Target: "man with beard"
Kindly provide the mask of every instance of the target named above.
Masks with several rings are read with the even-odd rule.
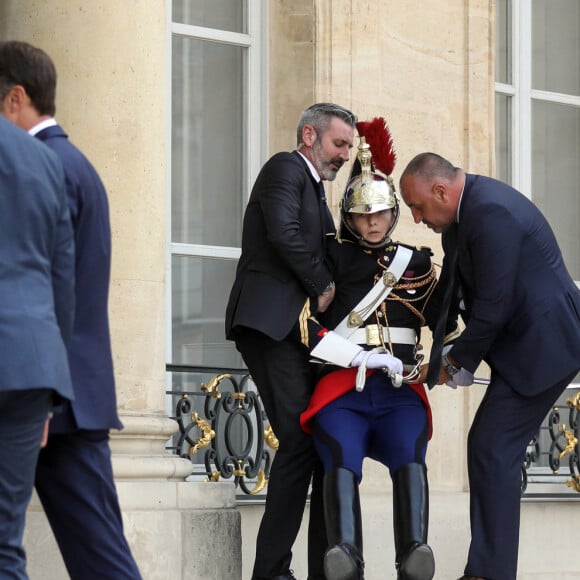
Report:
[[[290,569],[293,545],[300,527],[309,485],[312,478],[312,490],[308,539],[308,580],[324,580],[323,559],[327,545],[321,495],[322,470],[310,437],[300,428],[300,414],[307,407],[314,386],[308,351],[295,339],[294,332],[312,313],[323,312],[334,298],[334,283],[325,262],[326,236],[334,236],[335,228],[324,195],[322,180],[332,181],[343,164],[349,161],[349,154],[353,144],[356,116],[348,110],[332,103],[316,103],[303,112],[297,127],[297,151],[277,153],[264,165],[254,185],[244,217],[241,256],[226,312],[226,334],[228,339],[234,340],[257,386],[271,425],[279,441],[279,447],[271,467],[265,511],[258,534],[253,580],[291,580],[295,577]]]

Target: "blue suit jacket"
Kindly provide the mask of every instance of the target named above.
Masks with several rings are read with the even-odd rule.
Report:
[[[466,175],[465,187],[460,207],[457,242],[459,283],[464,304],[463,317],[466,323],[466,329],[450,351],[451,356],[472,373],[483,359],[503,377],[513,389],[524,395],[533,395],[548,389],[580,369],[580,291],[566,269],[555,237],[547,221],[535,205],[523,195],[500,181],[476,175]],[[449,260],[445,260],[441,279],[446,277]],[[442,241],[445,249],[446,237],[444,233]]]
[[[72,334],[74,309],[74,249],[71,225],[66,200],[62,167],[53,153],[10,122],[0,116],[0,391],[48,387],[67,399],[73,397],[65,347]]]
[[[61,127],[53,126],[40,131],[36,136],[55,152],[60,159],[64,169],[69,208],[73,226],[76,258],[75,275],[76,308],[73,338],[69,348],[69,361],[75,396],[71,409],[80,429],[96,429],[123,428],[118,417],[108,318],[108,299],[111,257],[111,236],[107,195],[102,182],[91,163],[68,139]],[[52,427],[58,429],[56,414]]]

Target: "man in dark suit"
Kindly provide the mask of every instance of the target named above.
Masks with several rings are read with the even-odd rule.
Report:
[[[327,545],[321,495],[322,470],[310,437],[301,430],[299,417],[308,404],[314,386],[308,351],[300,342],[300,325],[312,312],[323,311],[335,295],[332,277],[325,263],[325,235],[334,235],[335,229],[325,200],[322,180],[333,180],[344,163],[348,162],[350,149],[353,144],[356,118],[350,111],[332,103],[317,103],[302,113],[297,131],[298,150],[276,154],[264,165],[254,185],[244,217],[241,256],[226,312],[226,336],[235,341],[257,386],[270,422],[279,441],[279,447],[271,467],[265,511],[258,535],[253,576],[255,580],[272,579],[285,580],[294,578],[290,568],[293,545],[300,527],[309,485],[312,478],[312,490],[308,539],[309,550],[308,565],[310,580],[324,580],[323,557]]]
[[[25,554],[22,545],[26,509],[32,493],[36,464],[42,441],[45,423],[56,399],[70,399],[73,395],[65,344],[70,342],[73,329],[74,303],[74,246],[62,167],[54,154],[20,129],[0,117],[0,578],[27,579]]]
[[[446,285],[453,285],[451,309],[459,310],[466,324],[465,330],[442,359],[432,362],[439,370],[438,384],[449,381],[460,372],[474,372],[483,359],[491,367],[491,381],[474,419],[468,438],[468,471],[470,487],[471,543],[464,578],[482,578],[496,580],[516,580],[520,513],[520,468],[527,445],[538,430],[549,409],[580,369],[580,291],[565,268],[560,250],[549,224],[534,204],[522,194],[505,184],[483,176],[467,174],[436,154],[424,153],[413,158],[401,176],[401,194],[416,220],[441,234],[445,256],[438,295],[442,295]]]
[[[55,111],[56,73],[53,62],[44,51],[23,42],[10,41],[0,43],[0,80],[2,115],[42,141],[56,153],[64,167],[69,208],[73,226],[76,258],[75,271],[76,304],[74,334],[68,352],[75,399],[56,410],[50,425],[48,442],[39,457],[35,486],[58,543],[71,579],[139,579],[140,575],[124,535],[121,513],[113,477],[108,429],[122,429],[122,424],[118,418],[108,320],[108,298],[111,256],[111,238],[107,195],[99,176],[87,158],[72,144],[53,118]]]

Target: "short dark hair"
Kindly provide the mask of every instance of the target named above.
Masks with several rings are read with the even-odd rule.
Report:
[[[52,60],[44,51],[25,42],[15,41],[1,41],[0,46],[0,98],[3,99],[13,86],[20,85],[24,88],[34,107],[40,115],[47,115],[54,116],[55,112],[56,87],[57,77],[56,69]]]
[[[332,103],[323,102],[314,104],[302,112],[298,125],[297,132],[297,143],[299,146],[302,142],[302,131],[305,125],[311,125],[315,130],[318,137],[327,129],[330,122],[333,117],[338,117],[354,129],[356,126],[357,116],[349,110],[339,105]]]
[[[429,182],[436,177],[442,177],[451,180],[455,178],[459,169],[452,164],[446,159],[435,153],[429,152],[425,152],[414,157],[408,164],[401,175],[400,182],[408,175],[421,177]]]

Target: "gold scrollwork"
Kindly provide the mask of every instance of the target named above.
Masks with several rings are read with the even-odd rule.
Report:
[[[206,481],[211,482],[218,482],[221,476],[220,472],[218,471],[213,471],[211,475]]]
[[[264,429],[264,440],[269,447],[275,450],[277,450],[279,446],[279,441],[275,435],[273,430],[270,424]]]
[[[578,411],[580,411],[580,391],[573,396],[573,397],[566,400],[566,404],[571,407],[573,407]]]
[[[264,470],[260,470],[258,473],[257,481],[255,486],[250,492],[251,495],[255,495],[262,491],[269,480],[266,478]]]
[[[219,391],[219,385],[223,380],[228,379],[232,377],[232,375],[227,373],[223,373],[215,376],[210,380],[208,384],[202,383],[200,388],[202,392],[207,392],[211,394],[213,398],[221,398],[221,394]]]
[[[559,459],[561,459],[567,455],[573,452],[575,447],[578,443],[578,439],[574,435],[574,434],[571,430],[567,429],[565,424],[562,424],[559,429],[564,435],[566,439],[566,444],[565,448],[561,451],[559,455]]]
[[[577,492],[580,492],[580,476],[576,475],[574,475],[572,479],[565,482],[566,486],[571,488]]]
[[[210,424],[205,420],[199,417],[198,412],[192,412],[192,422],[196,424],[197,427],[201,433],[201,437],[197,439],[197,443],[190,449],[190,455],[196,454],[199,449],[206,447],[211,443],[211,440],[215,438],[215,431],[211,429]]]

